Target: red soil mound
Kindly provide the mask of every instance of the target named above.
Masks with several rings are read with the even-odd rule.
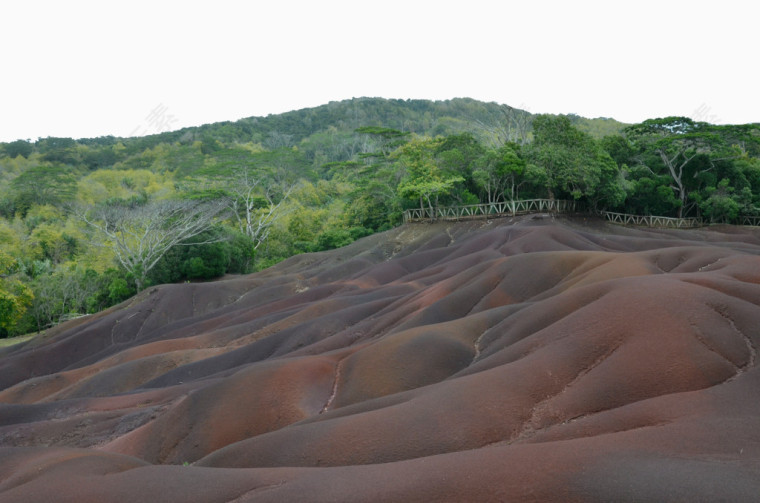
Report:
[[[408,225],[331,252],[298,256],[262,273],[213,283],[163,286],[145,292],[130,302],[86,320],[76,320],[32,341],[0,351],[0,501],[491,501],[755,501],[760,493],[759,372],[756,366],[760,332],[760,230],[728,227],[686,231],[634,230],[591,221],[523,218],[482,222]]]

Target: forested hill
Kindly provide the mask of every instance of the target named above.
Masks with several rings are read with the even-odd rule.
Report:
[[[223,144],[252,142],[271,147],[296,144],[314,135],[328,131],[345,133],[352,136],[356,128],[370,125],[423,135],[433,136],[472,132],[485,141],[504,132],[503,125],[505,118],[516,122],[511,125],[512,135],[529,134],[532,115],[526,111],[491,102],[483,102],[467,98],[459,98],[443,101],[370,98],[356,98],[264,117],[254,117],[184,128],[173,131],[157,132],[161,117],[153,117],[144,129],[155,134],[130,138],[119,138],[111,136],[77,139],[76,143],[89,146],[109,146],[121,143],[132,153],[151,148],[161,143],[185,142],[198,140]],[[626,125],[608,117],[591,119],[570,114],[569,118],[575,126],[597,138],[620,132]],[[49,138],[30,144],[22,140],[4,146],[10,153],[45,150],[49,140],[72,140]]]
[[[196,139],[211,138],[223,143],[238,142],[254,142],[272,146],[280,146],[284,143],[296,144],[311,136],[325,131],[334,130],[351,134],[358,128],[370,125],[430,136],[447,135],[465,132],[475,132],[485,138],[501,127],[506,113],[521,118],[527,133],[530,129],[530,112],[491,102],[483,102],[467,98],[457,98],[445,101],[384,99],[380,98],[355,98],[319,106],[263,117],[253,117],[181,129],[139,138],[118,140],[145,148],[163,142],[186,141],[190,138]],[[571,121],[580,129],[598,138],[620,132],[626,124],[607,118],[590,119],[570,114]],[[109,137],[78,140],[84,144],[104,144],[117,139]]]
[[[528,198],[574,199],[592,208],[643,214],[694,216],[731,223],[738,215],[760,215],[760,125],[717,126],[677,116],[627,126],[611,119],[587,119],[576,116],[535,115],[509,106],[464,99],[442,101],[359,98],[282,114],[214,124],[132,138],[103,137],[91,139],[49,138],[0,144],[0,337],[42,329],[70,317],[94,312],[124,300],[150,284],[203,280],[262,269],[292,255],[341,247],[358,238],[399,224],[404,209]],[[158,110],[145,127],[158,129],[167,122]]]

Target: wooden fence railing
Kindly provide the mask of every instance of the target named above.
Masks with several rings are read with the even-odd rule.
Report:
[[[571,213],[579,211],[579,207],[575,201],[544,199],[531,199],[461,206],[429,208],[417,208],[404,211],[403,218],[405,223],[418,221],[433,220],[462,220],[482,218],[493,218],[501,216],[512,216],[533,213],[547,212],[560,213]]]
[[[648,216],[618,213],[608,212],[600,212],[604,218],[610,222],[625,225],[633,225],[653,227],[672,228],[690,228],[703,226],[704,222],[698,218],[679,218],[656,216]]]
[[[404,223],[436,220],[453,221],[511,216],[545,212],[554,213],[569,213],[586,212],[578,202],[570,200],[531,199],[460,206],[429,208],[418,208],[405,210],[403,214]],[[602,211],[598,213],[609,222],[624,225],[629,225],[668,228],[693,228],[707,225],[701,218],[680,218],[657,216],[646,216]],[[754,226],[760,226],[760,216],[742,216],[737,223],[741,225]]]
[[[740,222],[740,225],[753,226],[760,226],[760,216],[743,216],[739,218]]]

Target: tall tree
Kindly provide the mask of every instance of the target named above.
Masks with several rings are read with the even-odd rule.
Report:
[[[400,147],[410,139],[410,133],[399,131],[395,129],[373,126],[366,126],[355,129],[355,132],[368,140],[366,148],[358,154],[359,159],[363,159],[366,164],[379,164],[384,165],[391,161],[391,153]]]
[[[41,153],[44,160],[56,163],[75,165],[79,160],[77,152],[77,142],[71,138],[53,137],[48,137],[43,139],[39,139],[35,144],[37,150]]]
[[[514,144],[507,144],[496,150],[490,150],[478,159],[473,175],[474,180],[486,197],[488,203],[494,203],[505,199],[514,200],[519,197],[519,188],[526,180],[524,176],[526,165],[525,161],[517,154]]]
[[[434,209],[438,206],[440,197],[449,194],[457,184],[463,182],[464,178],[460,175],[448,174],[439,169],[435,157],[435,152],[443,141],[439,139],[432,139],[416,138],[398,149],[394,154],[405,174],[398,187],[398,192],[402,197],[415,199],[419,201],[420,209],[424,211],[426,202],[430,216],[434,216]]]
[[[484,155],[485,150],[471,133],[460,133],[441,138],[434,152],[436,163],[444,176],[460,176],[463,180],[450,195],[458,204],[470,204],[478,202],[475,194],[479,190],[472,176],[478,159]]]
[[[569,197],[576,199],[585,198],[594,206],[601,204],[614,206],[621,203],[625,194],[620,187],[617,165],[609,155],[590,135],[575,128],[566,116],[539,115],[535,117],[533,124],[534,141],[526,149],[529,160],[544,171],[548,195],[552,198],[556,196]],[[599,197],[600,193],[614,200],[608,201]]]
[[[32,153],[34,149],[32,144],[27,141],[23,140],[17,140],[3,145],[3,149],[6,155],[12,158],[19,156],[23,157],[28,158]]]
[[[293,189],[293,184],[289,185],[275,182],[267,170],[257,170],[247,167],[240,167],[233,170],[232,175],[226,179],[227,184],[226,189],[229,195],[226,199],[226,203],[237,223],[239,231],[251,239],[255,251],[268,237],[272,227],[281,216],[283,212],[283,204],[289,197]]]
[[[69,200],[74,196],[76,189],[76,179],[70,172],[70,170],[62,166],[45,163],[27,169],[12,181],[11,186],[14,196],[15,208],[23,214],[34,204],[44,204],[59,205]]]
[[[24,284],[20,281],[12,277],[16,266],[16,261],[1,249],[0,252],[0,337],[6,337],[9,335],[30,305],[34,297],[32,291]]]
[[[100,234],[111,247],[118,262],[133,276],[137,292],[141,291],[145,285],[146,276],[166,252],[175,246],[181,245],[212,227],[228,207],[220,200],[206,202],[195,200],[165,200],[136,205],[103,205],[92,207],[75,209],[77,216]],[[193,246],[217,241],[213,239],[205,242],[192,242]]]
[[[679,202],[678,216],[682,216],[688,211],[689,193],[694,187],[693,182],[700,174],[713,168],[710,157],[722,149],[721,139],[709,124],[694,121],[686,117],[669,117],[660,119],[651,119],[625,129],[625,135],[637,146],[639,164],[646,167],[653,175],[662,171],[658,164],[664,168],[664,172],[670,177],[672,189]]]
[[[504,104],[499,106],[497,112],[486,119],[479,119],[475,120],[475,124],[479,133],[479,136],[483,138],[484,142],[494,148],[499,148],[508,143],[515,143],[521,145],[527,143],[529,138],[533,117],[529,112],[522,110]]]

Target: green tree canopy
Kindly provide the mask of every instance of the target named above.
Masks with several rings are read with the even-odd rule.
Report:
[[[0,337],[5,337],[15,326],[22,317],[27,309],[31,304],[34,297],[31,289],[20,281],[10,276],[15,272],[16,265],[16,261],[6,253],[0,249]]]
[[[723,148],[721,139],[708,124],[694,121],[686,117],[669,117],[658,119],[651,119],[627,128],[623,131],[638,150],[638,163],[645,167],[654,175],[667,175],[670,179],[670,186],[679,202],[678,215],[682,216],[689,211],[689,192],[699,187],[695,182],[700,173],[712,169],[710,158]]]
[[[402,197],[418,200],[421,209],[425,209],[426,202],[432,217],[434,208],[438,206],[441,197],[450,194],[456,185],[464,181],[462,176],[454,174],[448,174],[439,168],[435,156],[436,152],[442,143],[441,139],[416,138],[397,149],[395,155],[398,163],[405,174],[398,186],[398,192]]]
[[[28,158],[32,153],[34,149],[33,145],[29,142],[24,140],[16,140],[8,143],[3,146],[3,150],[8,157],[13,158],[20,156]]]
[[[46,204],[59,205],[72,199],[76,190],[76,177],[71,173],[71,169],[58,165],[44,163],[29,168],[11,182],[11,188],[13,192],[15,209],[23,214],[34,204],[42,205]]]
[[[616,163],[592,136],[575,128],[566,116],[538,115],[533,122],[534,141],[526,147],[528,159],[545,173],[546,187],[549,197],[571,197],[575,199],[586,198],[595,206],[601,204],[613,206],[620,204],[625,195],[622,188]]]
[[[490,204],[505,199],[513,200],[519,198],[519,187],[528,180],[525,176],[526,162],[516,152],[519,147],[515,144],[506,144],[498,149],[485,152],[477,161],[473,173],[473,178],[480,192]]]

